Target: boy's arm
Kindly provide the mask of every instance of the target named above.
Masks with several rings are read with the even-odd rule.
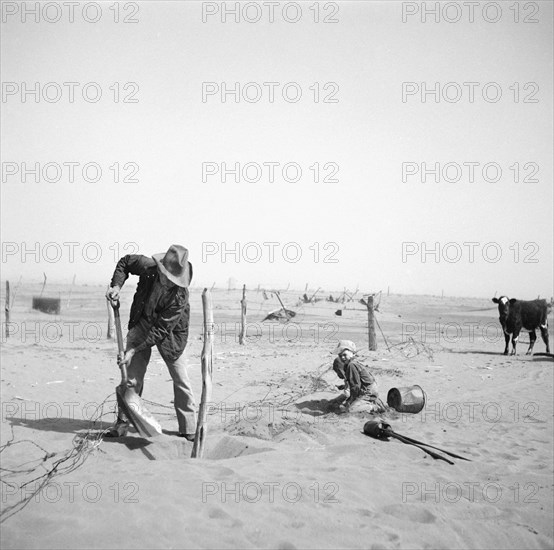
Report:
[[[361,393],[361,381],[360,374],[357,367],[354,365],[349,365],[345,372],[346,376],[346,380],[350,387],[350,395],[346,402],[347,405],[351,404]]]

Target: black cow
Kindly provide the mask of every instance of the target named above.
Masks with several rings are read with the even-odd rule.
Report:
[[[499,315],[499,319],[503,329],[505,337],[505,346],[504,355],[508,355],[510,335],[512,336],[512,355],[516,355],[516,346],[520,331],[523,329],[529,332],[530,336],[530,344],[526,353],[531,354],[537,337],[535,332],[538,327],[540,329],[542,338],[546,345],[546,352],[550,353],[549,345],[548,324],[548,306],[546,300],[540,299],[529,301],[518,300],[514,298],[510,299],[505,296],[498,298],[493,298],[492,301],[498,304]]]

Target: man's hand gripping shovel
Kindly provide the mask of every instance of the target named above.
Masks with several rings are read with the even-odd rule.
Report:
[[[118,364],[121,371],[121,383],[116,389],[116,395],[118,404],[120,409],[142,437],[149,438],[154,437],[163,433],[161,427],[157,420],[152,416],[144,405],[141,398],[134,389],[134,381],[128,380],[127,368],[127,364],[124,360],[125,355],[120,315],[120,304],[118,299],[114,300],[110,298],[110,303],[114,311],[114,317],[118,349]]]

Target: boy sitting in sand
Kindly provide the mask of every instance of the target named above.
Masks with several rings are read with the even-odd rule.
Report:
[[[356,346],[354,342],[347,340],[341,340],[334,352],[338,355],[333,364],[333,368],[339,377],[345,381],[344,389],[349,391],[349,395],[344,402],[339,406],[339,410],[343,411],[362,412],[373,412],[380,413],[385,412],[386,408],[378,395],[377,384],[368,367],[355,359],[356,350]]]

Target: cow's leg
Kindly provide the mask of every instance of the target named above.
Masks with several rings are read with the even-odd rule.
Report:
[[[541,336],[543,340],[546,345],[546,352],[550,354],[549,342],[548,325],[546,322],[545,325],[542,325],[539,327],[541,332]]]
[[[529,331],[530,341],[529,347],[526,353],[526,355],[528,355],[532,354],[532,351],[537,338],[536,334],[536,330],[531,330],[533,331]]]
[[[515,329],[512,335],[512,351],[511,355],[516,355],[516,347],[519,336],[519,330]]]
[[[504,331],[505,342],[505,346],[504,355],[508,355],[509,351],[510,334],[508,332]]]

